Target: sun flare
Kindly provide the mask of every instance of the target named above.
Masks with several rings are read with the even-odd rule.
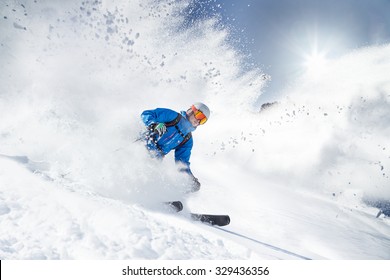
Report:
[[[325,54],[316,52],[305,57],[305,60],[304,65],[307,72],[311,74],[318,75],[322,73],[326,67],[327,61]]]

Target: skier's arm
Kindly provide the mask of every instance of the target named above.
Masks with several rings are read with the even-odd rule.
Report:
[[[150,110],[146,110],[142,112],[141,117],[142,120],[147,127],[151,126],[153,124],[164,123],[169,122],[176,118],[177,114],[175,111],[168,109],[160,108],[156,108],[158,109]]]
[[[194,192],[199,190],[201,185],[198,180],[193,174],[190,168],[190,161],[191,152],[193,145],[193,139],[191,138],[183,145],[175,149],[175,159],[176,163],[185,165],[184,166],[184,167],[180,169],[181,172],[185,172],[186,173],[191,177],[192,181],[192,191]]]
[[[182,157],[185,156],[186,152],[184,149],[180,148],[175,150],[175,162],[182,165],[182,169],[181,167],[180,170],[181,172],[185,172],[192,176],[193,176],[192,171],[191,173],[189,158],[187,160],[187,157]]]

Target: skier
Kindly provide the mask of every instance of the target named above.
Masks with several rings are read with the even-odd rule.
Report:
[[[146,137],[146,146],[155,158],[162,158],[171,151],[175,149],[175,162],[184,166],[179,171],[186,172],[190,177],[192,182],[191,189],[192,192],[199,191],[201,185],[199,181],[192,173],[190,167],[190,158],[193,145],[192,133],[199,125],[203,125],[208,119],[210,115],[210,110],[204,103],[195,103],[186,111],[182,111],[178,113],[170,109],[159,108],[142,112],[141,118],[147,128]]]

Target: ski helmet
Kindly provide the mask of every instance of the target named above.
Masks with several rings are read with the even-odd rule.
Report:
[[[194,114],[196,119],[200,120],[200,124],[203,124],[209,119],[210,115],[210,111],[208,107],[204,103],[198,102],[192,105],[190,109]]]

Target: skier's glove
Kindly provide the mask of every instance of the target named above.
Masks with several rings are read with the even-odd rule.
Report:
[[[199,181],[196,177],[193,177],[192,180],[191,192],[196,192],[200,190],[201,185]]]
[[[153,129],[153,133],[157,133],[160,137],[165,133],[167,129],[164,123],[156,123],[158,124],[154,124],[152,128]]]

